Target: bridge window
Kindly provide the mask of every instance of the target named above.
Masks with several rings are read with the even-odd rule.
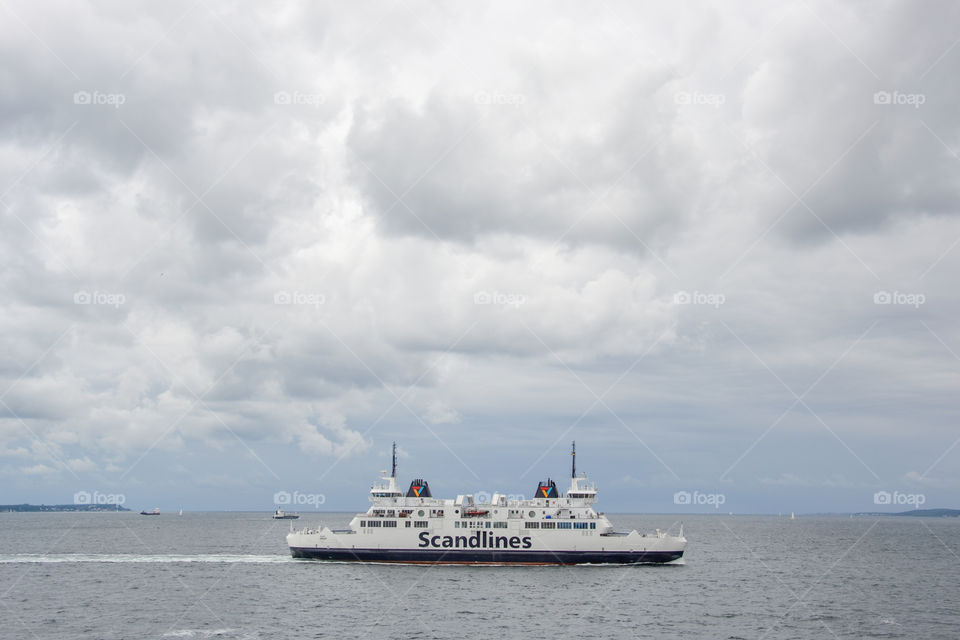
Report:
[[[425,529],[428,528],[428,522],[426,521],[415,521],[413,525],[416,528],[421,528]]]
[[[506,522],[500,522],[496,521],[494,522],[493,523],[493,528],[507,528],[508,526]]]
[[[572,523],[568,522],[558,522],[557,524],[557,528],[560,529],[571,529],[571,527]]]
[[[540,523],[538,522],[533,522],[529,521],[524,523],[526,529],[536,529],[540,527]]]
[[[576,522],[574,523],[573,524],[573,528],[576,529],[587,529],[588,527],[587,528],[588,523],[584,522]]]
[[[553,529],[555,528],[557,523],[553,522],[542,522],[541,525],[541,529]]]

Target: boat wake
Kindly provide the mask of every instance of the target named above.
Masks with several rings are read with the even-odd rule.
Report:
[[[176,554],[154,554],[150,555],[138,554],[0,554],[0,564],[48,563],[193,563],[246,564],[268,564],[293,562],[292,557],[284,555],[209,554],[186,555]]]
[[[222,636],[226,636],[235,633],[235,629],[223,628],[225,629],[205,630],[183,629],[184,630],[171,631],[163,634],[163,637],[182,638],[191,638],[198,637],[205,638]]]

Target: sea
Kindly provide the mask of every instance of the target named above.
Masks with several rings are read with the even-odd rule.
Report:
[[[109,513],[0,513],[0,639],[299,638],[539,639],[620,638],[822,639],[837,638],[960,638],[960,518],[805,516],[796,517],[718,515],[666,516],[607,514],[618,529],[678,531],[681,521],[689,544],[682,562],[659,566],[477,567],[331,563],[291,559],[284,541],[291,522],[272,520],[269,513],[169,513],[148,517],[131,512]],[[351,513],[305,514],[294,526],[325,524],[344,528]]]

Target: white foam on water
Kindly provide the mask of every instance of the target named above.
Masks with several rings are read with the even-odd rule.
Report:
[[[206,638],[231,635],[236,633],[237,629],[231,629],[226,628],[222,629],[209,630],[191,629],[185,629],[164,633],[162,637],[181,638]]]
[[[37,563],[210,563],[233,564],[264,564],[293,562],[292,557],[283,555],[206,554],[191,555],[161,554],[0,554],[0,564]]]

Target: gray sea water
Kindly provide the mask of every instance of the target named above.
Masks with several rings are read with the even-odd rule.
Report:
[[[290,559],[283,539],[290,523],[271,520],[268,513],[190,513],[144,517],[134,513],[0,513],[0,638],[458,638],[960,638],[960,519],[808,517],[684,516],[688,550],[682,565],[618,567],[487,567],[332,564]],[[678,528],[676,516],[609,515],[619,529]],[[313,514],[296,521],[297,527],[321,522],[344,527],[350,514]]]

